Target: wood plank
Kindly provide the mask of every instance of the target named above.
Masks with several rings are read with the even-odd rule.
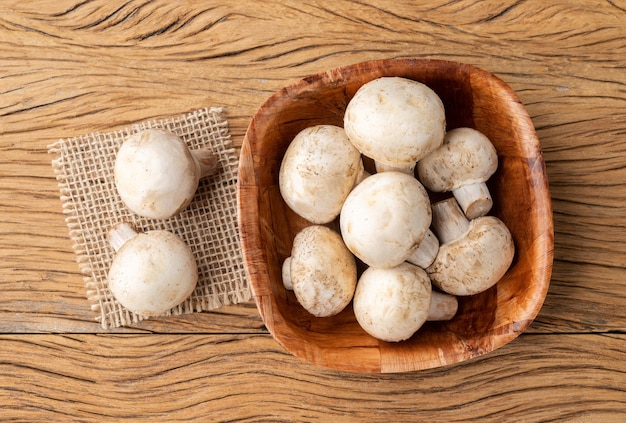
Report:
[[[626,282],[624,268],[602,266],[557,260],[553,272],[553,277],[549,291],[541,311],[529,328],[530,332],[546,333],[551,332],[565,333],[588,332],[623,331],[626,327],[626,312],[623,307],[626,302]]]
[[[522,420],[526,422],[565,421],[623,421],[626,417],[626,335],[524,335],[512,343],[488,355],[463,364],[422,372],[378,375],[339,372],[313,366],[287,354],[267,335],[244,336],[150,335],[4,335],[0,337],[0,416],[1,420],[56,421],[72,417],[85,421],[109,420],[168,421],[210,420],[215,421],[316,421],[320,420],[363,421],[497,421]]]
[[[57,139],[117,127],[139,120],[169,116],[212,105],[227,107],[234,143],[240,145],[250,118],[269,95],[290,81],[333,67],[378,58],[401,57],[426,57],[464,61],[494,72],[515,89],[531,115],[544,149],[554,206],[556,259],[551,288],[543,310],[531,329],[540,332],[564,332],[623,330],[626,326],[624,245],[626,218],[622,206],[626,194],[623,134],[626,130],[623,60],[626,50],[623,44],[625,9],[617,2],[515,2],[437,1],[426,4],[335,1],[330,7],[315,3],[267,1],[262,8],[252,3],[181,4],[162,1],[131,1],[119,4],[102,1],[10,1],[0,4],[0,196],[0,274],[4,295],[0,300],[0,332],[56,331],[93,332],[100,330],[93,322],[68,241],[46,146]],[[142,324],[138,330],[176,331],[181,327],[211,332],[218,329],[218,323],[239,330],[257,330],[261,327],[250,306],[224,320],[212,316]]]

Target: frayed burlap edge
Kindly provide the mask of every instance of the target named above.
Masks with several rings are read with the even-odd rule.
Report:
[[[232,144],[223,108],[207,108],[169,119],[141,122],[122,129],[104,133],[96,133],[60,140],[48,146],[49,153],[53,155],[52,166],[58,182],[63,211],[78,264],[85,281],[86,296],[102,327],[106,329],[125,326],[142,321],[146,318],[130,311],[117,302],[108,288],[107,275],[114,253],[107,240],[107,232],[119,222],[128,222],[140,232],[155,229],[169,230],[182,238],[189,246],[196,257],[199,277],[196,289],[186,301],[166,313],[165,316],[214,310],[222,306],[247,301],[251,298],[251,290],[245,274],[238,233],[236,192],[238,157]],[[125,207],[115,189],[113,171],[115,156],[122,142],[130,135],[147,128],[164,128],[178,134],[191,149],[211,148],[218,157],[221,168],[217,174],[201,181],[192,204],[178,215],[166,220],[156,220],[139,217]]]

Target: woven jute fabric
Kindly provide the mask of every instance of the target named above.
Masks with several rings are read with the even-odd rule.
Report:
[[[196,289],[186,301],[164,315],[174,315],[213,310],[222,306],[247,301],[251,298],[251,290],[245,274],[241,252],[237,221],[236,191],[238,158],[231,141],[227,119],[222,108],[210,108],[167,119],[137,123],[122,129],[104,133],[99,132],[58,141],[48,147],[53,157],[52,164],[59,186],[62,205],[77,261],[86,283],[86,296],[102,327],[108,329],[139,322],[145,318],[126,309],[113,296],[108,288],[107,275],[115,253],[108,243],[108,231],[120,222],[128,222],[139,232],[158,229],[170,231],[182,238],[192,250],[198,265],[198,283]],[[160,128],[169,130],[180,136],[190,149],[211,148],[219,159],[220,169],[217,174],[201,180],[191,205],[174,217],[162,220],[147,219],[136,215],[126,208],[116,190],[113,173],[116,154],[123,141],[130,135],[147,128]]]

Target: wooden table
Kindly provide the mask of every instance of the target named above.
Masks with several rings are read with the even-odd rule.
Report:
[[[200,2],[72,0],[34,1],[4,0],[0,10],[0,420],[31,421],[101,420],[202,421],[558,421],[601,422],[626,420],[626,88],[626,3],[622,1],[437,1],[421,2],[331,1]],[[104,332],[94,320],[67,233],[47,145],[61,138],[121,127],[136,121],[167,117],[207,106],[226,106],[234,143],[240,146],[251,116],[270,94],[289,82],[332,67],[374,59],[395,57],[439,58],[469,63],[495,73],[515,89],[533,119],[544,151],[554,209],[555,259],[551,287],[539,316],[523,335],[497,351],[465,363],[422,372],[383,375],[343,373],[313,366],[286,353],[267,332],[253,302],[222,308],[215,312],[149,320],[135,326]]]

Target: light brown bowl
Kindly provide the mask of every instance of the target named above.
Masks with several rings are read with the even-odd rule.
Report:
[[[267,328],[281,345],[294,355],[316,364],[336,369],[360,372],[400,372],[431,368],[460,362],[491,351],[513,340],[529,326],[541,308],[549,285],[553,258],[553,232],[552,213],[545,167],[539,143],[529,115],[512,89],[494,75],[466,64],[434,60],[395,59],[369,62],[339,68],[305,78],[278,91],[266,101],[251,121],[242,146],[239,168],[238,197],[239,221],[244,260],[258,308]],[[346,105],[360,86],[371,80],[383,76],[401,76],[425,83],[438,93],[446,108],[448,129],[463,126],[474,127],[487,135],[498,150],[499,169],[489,182],[494,201],[492,212],[506,223],[514,238],[516,254],[511,268],[495,287],[481,294],[460,299],[459,310],[455,318],[448,322],[428,322],[409,340],[397,344],[377,340],[365,333],[357,323],[350,305],[336,317],[316,318],[305,311],[298,303],[293,293],[285,290],[281,278],[281,264],[290,254],[293,238],[299,230],[310,224],[291,211],[281,197],[278,185],[279,166],[285,150],[296,133],[308,126],[319,124],[343,125],[343,116]]]

